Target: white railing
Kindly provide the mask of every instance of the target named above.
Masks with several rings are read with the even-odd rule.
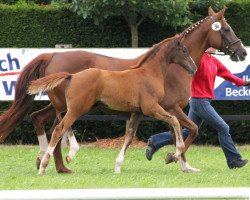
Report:
[[[143,199],[143,200],[150,199],[155,199],[153,200],[162,199],[205,199],[218,199],[222,198],[231,199],[250,199],[250,188],[128,188],[120,189],[69,189],[47,190],[4,190],[0,191],[0,200],[26,200],[30,199],[35,200],[48,200],[50,199],[57,200],[55,199],[66,200],[64,199],[71,200],[79,199],[84,200],[108,200]]]

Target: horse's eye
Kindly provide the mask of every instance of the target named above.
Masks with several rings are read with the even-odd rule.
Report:
[[[230,32],[231,28],[230,30],[230,27],[229,27],[222,28],[226,31],[224,32]]]

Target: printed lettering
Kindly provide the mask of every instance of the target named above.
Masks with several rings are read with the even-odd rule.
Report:
[[[226,96],[231,96],[232,95],[231,90],[231,88],[226,88]]]
[[[3,59],[1,60],[0,61],[0,71],[4,71],[2,72],[7,71],[8,71],[8,68],[3,68],[2,63],[7,62],[5,61],[7,60]]]
[[[250,77],[247,76],[249,75],[244,75],[243,78],[244,81],[250,81]]]
[[[20,69],[20,65],[18,59],[16,58],[11,58],[10,52],[9,54],[8,52],[7,57],[9,64],[9,69],[11,70],[15,70],[13,66],[13,61],[15,63],[16,67],[16,69]]]
[[[250,89],[246,88],[248,87],[244,87],[241,89],[234,89],[234,90],[231,88],[227,88],[225,89],[226,95],[227,96],[232,96],[236,97],[240,96],[240,97],[244,96],[242,97],[246,96],[250,96]]]
[[[4,72],[9,71],[18,70],[20,69],[20,65],[18,59],[16,58],[12,58],[10,53],[7,53],[6,56],[7,56],[7,60],[5,59],[1,59],[0,62],[0,71]],[[3,64],[7,64],[8,65],[4,67]]]
[[[17,81],[11,81],[9,86],[7,81],[2,81],[3,86],[6,94],[7,96],[11,96],[13,92],[16,82]]]

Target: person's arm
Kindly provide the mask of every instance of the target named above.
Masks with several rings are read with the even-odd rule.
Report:
[[[245,81],[242,79],[232,74],[218,59],[214,58],[214,61],[217,65],[217,76],[219,76],[225,79],[226,80],[231,82],[237,85],[238,86],[250,86],[250,81]]]

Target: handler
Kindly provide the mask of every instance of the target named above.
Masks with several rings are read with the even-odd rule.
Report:
[[[192,82],[191,93],[191,98],[189,102],[190,107],[188,117],[199,127],[202,123],[204,121],[211,126],[217,131],[220,145],[223,151],[227,161],[227,164],[230,169],[239,168],[243,167],[247,164],[248,160],[242,158],[240,154],[237,150],[231,137],[230,132],[229,126],[216,111],[211,105],[211,101],[214,97],[214,85],[216,76],[219,76],[239,86],[250,86],[250,81],[245,81],[233,75],[218,59],[207,53],[213,51],[211,48],[206,51],[208,52],[203,54],[199,67],[194,77]],[[154,153],[159,149],[164,146],[169,144],[173,144],[172,132],[165,132],[159,133],[150,137],[148,141],[148,146],[146,152],[146,156],[148,160],[151,160]],[[185,128],[183,130],[183,138],[188,138],[189,130]]]

